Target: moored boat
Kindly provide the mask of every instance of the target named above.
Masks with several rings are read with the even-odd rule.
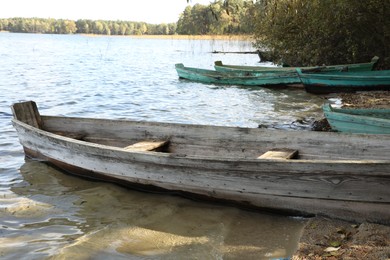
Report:
[[[379,134],[390,134],[390,109],[361,108],[336,108],[332,107],[329,103],[325,103],[323,107],[324,114],[328,122],[333,130],[341,132],[350,133],[356,133]]]
[[[295,72],[297,67],[275,67],[253,66],[231,65],[226,65],[221,62],[223,61],[215,61],[214,67],[216,71],[225,72],[241,72],[241,73],[245,72],[254,73],[259,72],[276,73],[291,72]],[[376,56],[372,58],[371,62],[364,63],[348,64],[336,65],[322,66],[300,67],[301,69],[306,70],[315,70],[317,69],[322,71],[320,72],[344,71],[371,71],[380,58]]]
[[[41,116],[34,101],[15,103],[12,107],[14,117],[12,121],[25,152],[26,156],[46,161],[68,172],[90,178],[94,178],[149,188],[154,187],[164,190],[230,202],[251,207],[281,211],[296,214],[317,214],[357,221],[367,221],[390,224],[390,158],[390,135],[348,135],[336,133],[328,133],[272,130],[268,129],[208,126],[164,123],[67,117]]]
[[[321,73],[311,72],[306,72],[298,68],[297,67],[297,72],[307,92],[319,94],[324,94],[336,92],[349,92],[362,91],[385,90],[390,90],[390,70],[372,71],[366,71],[354,72],[346,71]]]
[[[299,84],[300,80],[297,76],[296,72],[287,72],[275,74],[276,73],[258,72],[251,73],[249,72],[240,72],[228,73],[211,70],[197,68],[187,67],[180,63],[175,65],[175,67],[179,77],[185,79],[193,81],[198,82],[209,84],[239,85],[250,86],[279,86],[283,85]]]

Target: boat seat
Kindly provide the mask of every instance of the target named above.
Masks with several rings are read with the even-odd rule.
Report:
[[[293,159],[297,158],[298,154],[298,150],[291,149],[287,148],[276,148],[272,149],[259,156],[258,159]]]
[[[128,146],[124,147],[125,150],[130,151],[160,151],[168,145],[169,141],[169,140],[162,141],[156,140],[148,140],[144,141],[138,142]]]

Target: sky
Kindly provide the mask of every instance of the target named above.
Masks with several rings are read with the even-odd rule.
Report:
[[[81,19],[104,20],[115,20],[140,21],[154,24],[178,22],[179,16],[184,10],[187,5],[201,4],[208,5],[212,0],[190,0],[188,4],[186,0],[65,0],[61,1],[55,0],[7,0],[1,1],[0,14],[0,18],[7,18],[18,17],[33,18],[31,17],[44,18],[67,19],[74,20]]]

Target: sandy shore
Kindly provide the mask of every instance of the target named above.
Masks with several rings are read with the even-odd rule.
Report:
[[[299,242],[299,248],[292,258],[294,260],[316,260],[325,259],[329,260],[338,259],[348,260],[357,259],[374,260],[390,259],[390,226],[368,223],[357,224],[344,221],[320,217],[316,217],[308,221]]]
[[[343,105],[344,108],[366,108],[389,109],[390,107],[390,92],[388,91],[370,91],[368,92],[361,92],[357,94],[351,93],[344,93],[340,95]]]
[[[363,223],[357,224],[344,221],[320,217],[316,217],[308,221],[299,242],[299,248],[292,258],[294,260],[316,260],[325,259],[330,260],[337,259],[350,260],[354,259],[375,260],[390,260],[390,226],[368,223]],[[374,92],[347,93],[341,95],[342,102],[344,107],[373,108],[390,108],[390,96],[388,91],[373,91]]]

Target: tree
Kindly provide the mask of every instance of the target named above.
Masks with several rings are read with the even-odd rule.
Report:
[[[262,0],[256,2],[255,37],[255,46],[260,49],[264,49],[270,51],[275,60],[284,62],[294,65],[313,65],[364,62],[376,55],[388,60],[390,20],[390,1],[372,0],[360,1],[348,0]]]
[[[191,34],[192,23],[192,19],[191,15],[192,7],[188,5],[180,16],[178,21],[177,24],[177,32],[180,34]]]
[[[90,27],[89,23],[91,23],[87,20],[84,20],[80,19],[76,21],[77,33],[81,33],[88,34],[90,33]]]
[[[248,9],[250,8],[254,9],[252,1],[236,0],[217,0],[207,6],[198,4],[196,4],[192,7],[188,5],[181,15],[177,23],[177,33],[180,34],[242,34],[244,27],[247,33],[251,33],[250,27],[246,26],[243,26],[242,21],[246,21],[245,25],[250,24],[245,16],[248,14]]]

